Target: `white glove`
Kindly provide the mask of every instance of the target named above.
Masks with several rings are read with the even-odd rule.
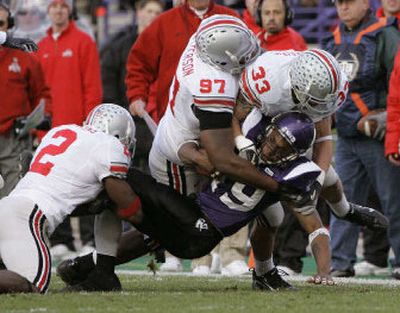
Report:
[[[130,104],[129,109],[130,113],[135,116],[143,117],[144,113],[145,115],[145,110],[146,104],[142,99],[139,99],[135,100]]]
[[[0,188],[1,190],[4,186],[4,181],[1,175],[0,176]]]
[[[369,124],[367,123],[365,124],[366,130],[366,135],[378,140],[382,141],[386,133],[386,129],[387,113],[386,111],[380,112],[382,113],[367,116],[366,119],[368,120],[372,120],[376,121],[377,125],[377,127],[373,135],[369,129]]]
[[[257,164],[258,162],[258,156],[255,145],[251,140],[242,135],[238,135],[240,136],[235,137],[235,145],[239,152],[239,156],[249,161],[253,164]]]

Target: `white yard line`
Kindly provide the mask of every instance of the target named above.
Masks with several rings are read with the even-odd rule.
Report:
[[[350,284],[363,285],[380,285],[394,287],[400,287],[400,280],[390,279],[392,278],[382,279],[375,279],[357,278],[351,277],[353,278],[335,278],[335,281],[340,285]],[[212,274],[205,276],[195,275],[189,272],[167,273],[161,272],[157,272],[156,276],[164,277],[171,276],[177,276],[196,277],[209,278],[210,280],[231,278],[232,279],[247,280],[251,280],[251,275],[231,276],[225,276],[218,274]],[[117,270],[116,273],[126,275],[141,276],[143,275],[148,276],[152,276],[153,272],[134,270]],[[285,280],[297,282],[306,282],[309,276],[298,275],[300,276],[285,276]]]

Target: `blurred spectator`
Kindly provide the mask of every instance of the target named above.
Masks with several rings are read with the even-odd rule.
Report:
[[[388,270],[387,265],[387,259],[390,247],[388,242],[387,233],[385,232],[372,232],[367,229],[363,230],[364,238],[363,242],[364,250],[364,259],[362,262],[355,264],[355,272],[357,276],[378,275],[387,274]],[[377,9],[376,16],[380,18],[393,16],[399,19],[400,15],[400,0],[382,0],[381,3],[382,6]],[[374,198],[374,193],[372,189],[372,198]],[[379,199],[378,201],[378,208],[379,206]]]
[[[387,131],[385,141],[385,153],[389,161],[396,166],[400,166],[400,87],[400,48],[397,52],[393,69],[390,80],[389,88],[389,92],[387,100]]]
[[[89,111],[101,102],[102,96],[99,58],[95,42],[86,34],[77,28],[72,20],[72,0],[49,0],[47,10],[51,25],[45,38],[39,42],[38,56],[44,69],[46,80],[50,88],[53,101],[53,126],[73,123],[81,125]],[[51,251],[55,259],[68,257],[74,248],[72,232],[69,219],[56,229],[51,238],[52,247]],[[83,245],[92,245],[93,231],[93,217],[80,218],[81,238]]]
[[[32,151],[32,146],[28,135],[20,138],[16,135],[14,126],[17,126],[17,121],[28,116],[43,98],[48,109],[50,104],[50,93],[45,83],[43,71],[39,62],[34,55],[17,50],[0,46],[0,95],[1,99],[0,122],[0,173],[5,182],[5,186],[0,191],[0,198],[6,196],[15,186],[20,178],[22,168],[20,159],[23,154]],[[13,22],[13,18],[7,6],[0,1],[0,30],[5,32],[12,27]]]
[[[260,41],[261,46],[268,51],[271,50],[283,50],[292,49],[300,51],[307,49],[307,45],[303,37],[297,32],[289,26],[291,24],[294,15],[287,0],[261,0],[255,12],[255,23],[263,28],[261,30],[257,35]]]
[[[118,104],[128,108],[128,101],[126,97],[126,88],[125,84],[126,68],[126,63],[131,47],[138,37],[143,31],[163,10],[163,2],[160,0],[141,0],[137,2],[136,15],[136,26],[129,25],[111,38],[101,51],[101,69],[103,89],[103,102],[109,102]],[[148,172],[148,155],[150,150],[153,137],[143,119],[134,116],[136,127],[136,135],[137,141],[136,150],[134,156],[134,165],[147,172]],[[148,97],[153,99],[153,107],[155,108],[155,89],[153,88],[153,96]]]
[[[150,85],[159,77],[156,100],[158,118],[162,117],[165,111],[168,101],[169,89],[180,57],[190,38],[194,34],[202,19],[215,14],[228,14],[238,16],[233,10],[214,4],[212,0],[187,0],[185,3],[166,12],[161,15],[140,35],[130,51],[127,64],[127,74],[126,79],[127,91],[127,95],[130,105],[130,110],[133,115],[137,115],[146,105],[148,101]]]
[[[253,34],[258,34],[261,30],[261,26],[258,25],[255,20],[256,11],[258,6],[259,1],[257,0],[245,0],[245,4],[246,8],[242,13],[242,18],[243,20],[249,28],[250,29],[255,33]]]
[[[396,17],[398,20],[400,17],[400,0],[382,0],[382,6],[377,10],[376,15],[378,17]]]
[[[16,0],[14,11],[16,16],[15,19],[16,28],[14,34],[17,37],[21,37],[25,38],[29,37],[37,43],[46,36],[46,31],[50,25],[46,12],[47,0]]]
[[[336,2],[336,7],[340,21],[339,25],[332,35],[324,41],[324,47],[336,57],[346,73],[350,82],[348,98],[336,113],[336,124],[338,136],[336,148],[336,170],[342,181],[345,193],[349,201],[366,206],[370,185],[378,196],[384,212],[390,220],[390,224],[388,233],[389,241],[395,255],[394,264],[394,273],[399,273],[400,261],[400,195],[397,190],[396,185],[400,178],[400,170],[389,163],[384,156],[384,145],[380,136],[385,126],[384,115],[378,113],[377,109],[385,109],[387,89],[389,79],[400,36],[393,19],[378,20],[370,11],[368,0],[341,0]],[[333,276],[353,276],[356,257],[356,250],[360,227],[332,216],[330,232],[331,236]],[[365,121],[374,120],[376,131],[369,131],[359,123],[361,118],[369,116]]]

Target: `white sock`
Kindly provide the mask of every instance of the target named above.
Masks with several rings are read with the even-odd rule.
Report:
[[[344,217],[350,210],[350,205],[345,195],[343,194],[342,193],[342,199],[338,202],[336,203],[332,203],[328,201],[327,202],[330,207],[337,217]]]
[[[255,259],[255,269],[257,276],[261,276],[273,269],[275,266],[272,258],[262,261]]]

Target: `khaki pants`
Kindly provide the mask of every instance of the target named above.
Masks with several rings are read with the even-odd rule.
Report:
[[[225,267],[234,261],[239,260],[244,260],[246,256],[246,245],[248,237],[248,226],[245,226],[236,233],[229,237],[224,238],[221,243],[212,251],[219,254],[221,259],[221,266]],[[203,257],[192,261],[192,268],[202,265],[211,266],[212,259],[212,255],[207,255]]]

